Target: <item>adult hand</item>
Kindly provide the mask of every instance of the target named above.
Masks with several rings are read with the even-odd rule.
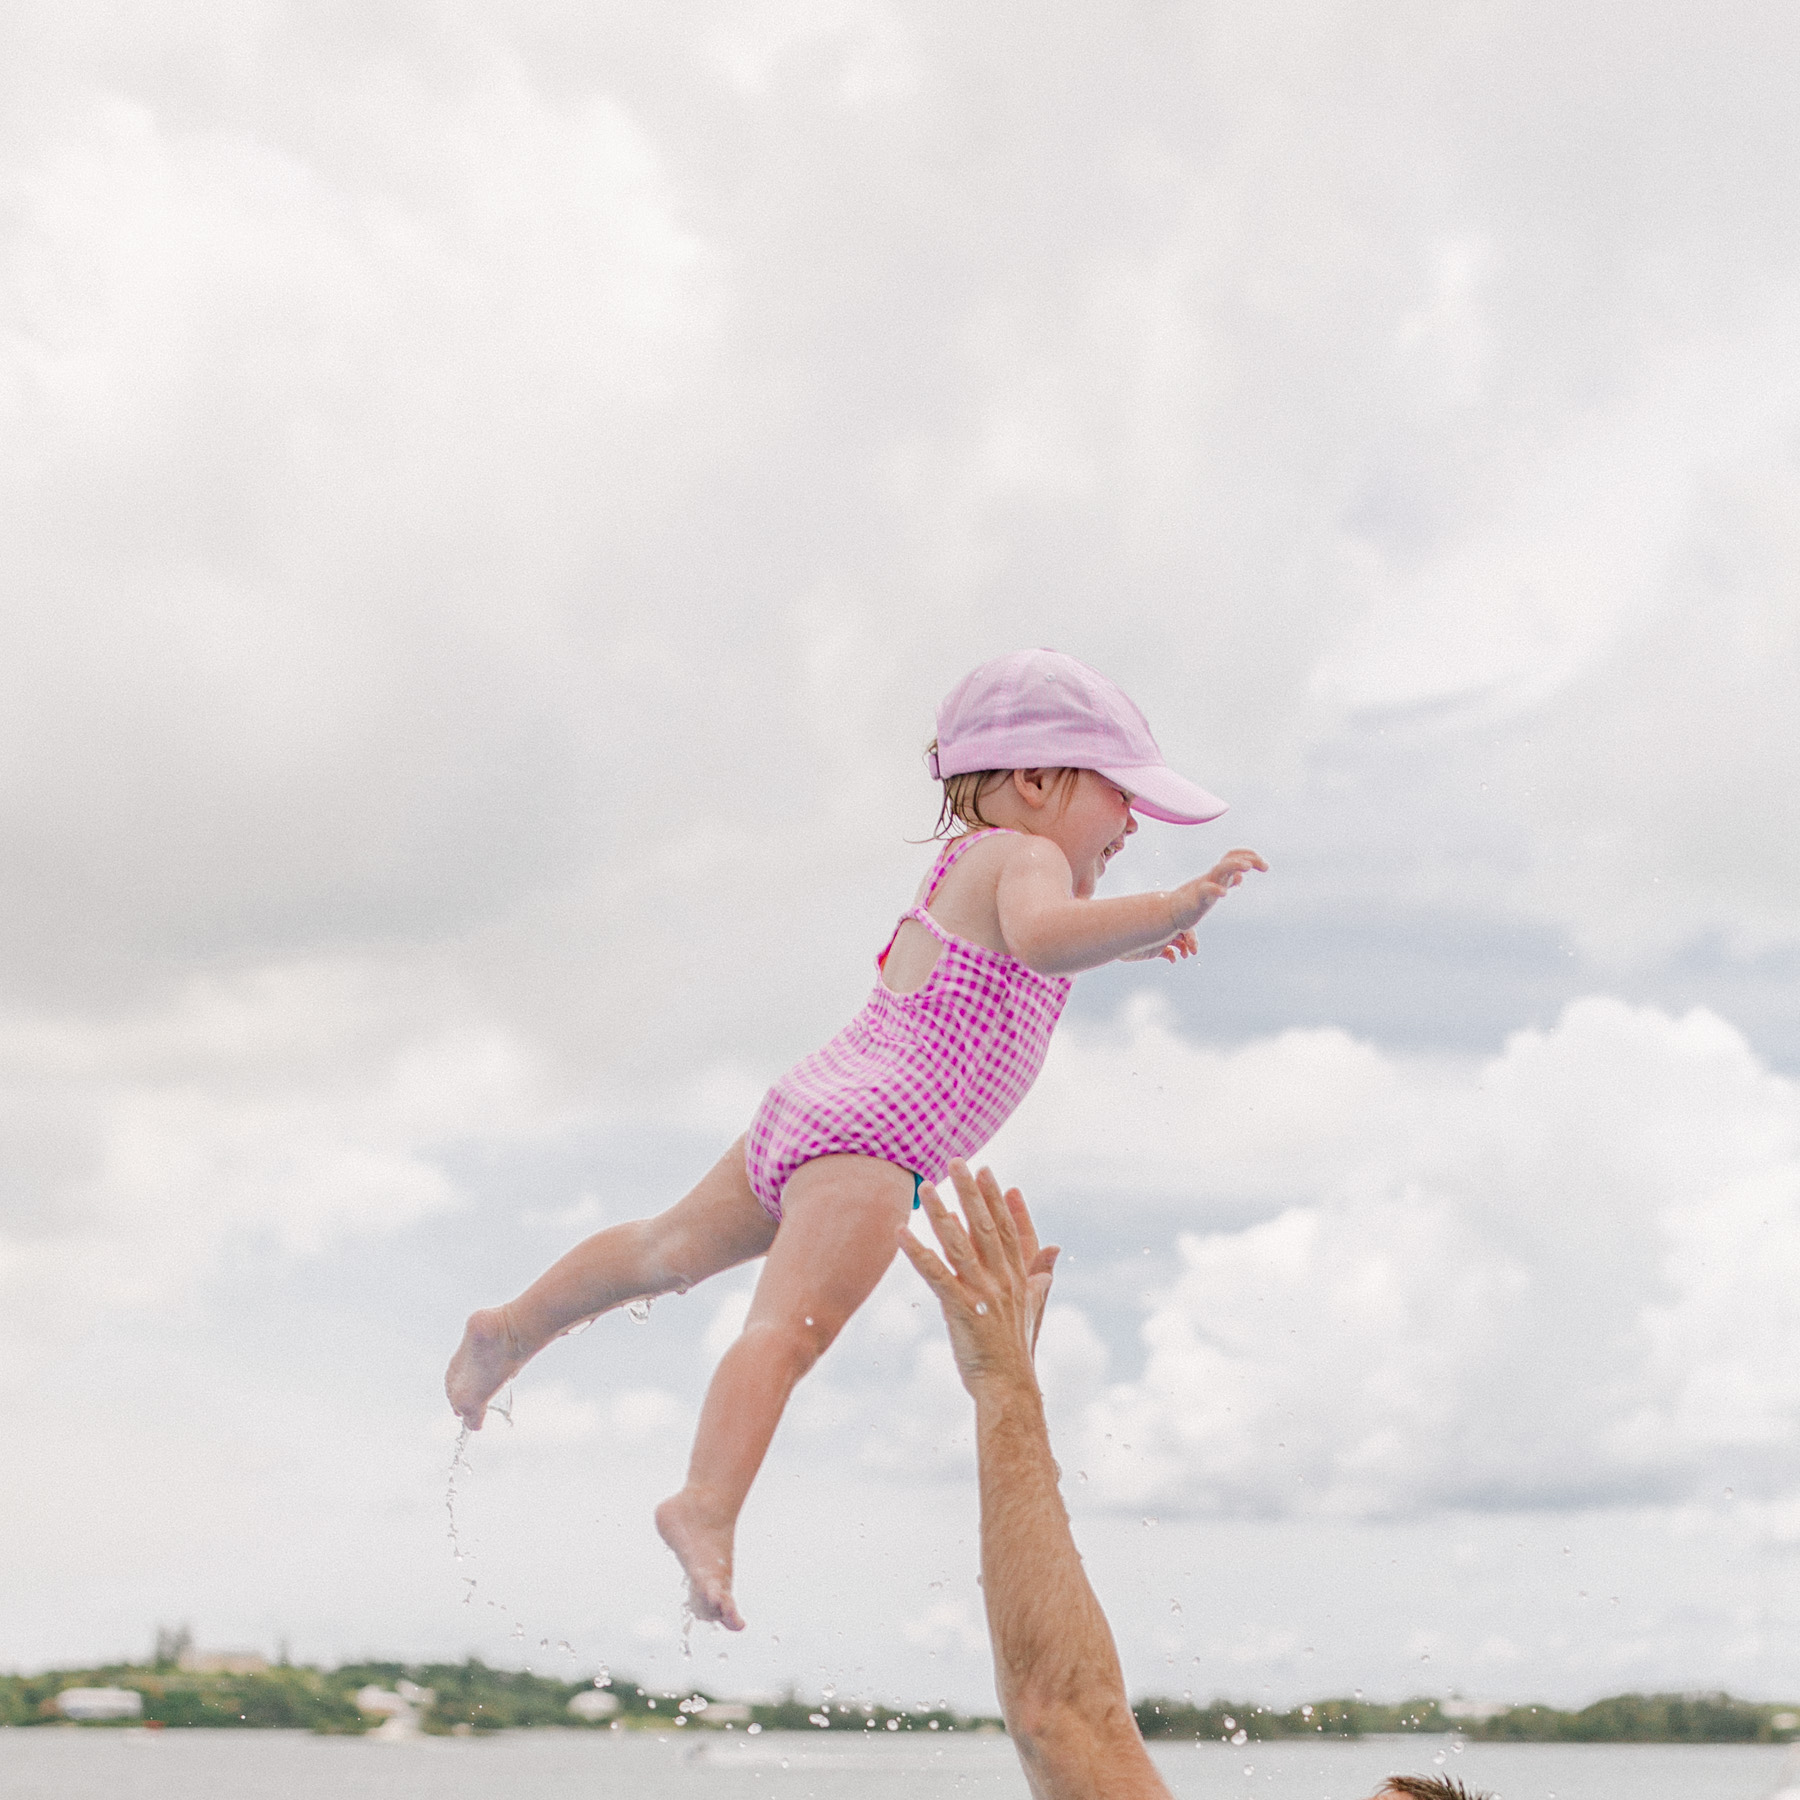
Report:
[[[1002,1191],[990,1169],[972,1177],[966,1164],[955,1160],[948,1168],[965,1217],[961,1221],[946,1207],[931,1183],[921,1187],[921,1203],[948,1264],[903,1227],[899,1246],[937,1296],[944,1313],[961,1379],[973,1397],[984,1382],[999,1375],[1029,1375],[1059,1248],[1041,1246],[1020,1190]]]

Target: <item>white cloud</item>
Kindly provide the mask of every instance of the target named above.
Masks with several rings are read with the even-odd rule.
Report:
[[[1800,1305],[1785,1274],[1800,1251],[1800,1086],[1763,1068],[1733,1029],[1700,1010],[1681,1018],[1595,998],[1571,1006],[1551,1031],[1517,1033],[1494,1059],[1454,1068],[1383,1055],[1330,1034],[1295,1034],[1228,1053],[1177,1045],[1153,1008],[1142,1006],[1119,1038],[1073,1036],[999,1169],[1015,1180],[1020,1166],[1091,1205],[1131,1207],[1146,1231],[1183,1187],[1215,1208],[1237,1202],[1261,1215],[1249,1223],[1180,1233],[1178,1271],[1145,1308],[1143,1371],[1092,1400],[1073,1439],[1094,1496],[1112,1504],[1217,1513],[1387,1515],[1449,1507],[1553,1509],[1737,1492],[1772,1498],[1790,1492],[1800,1375]],[[1181,1087],[1178,1109],[1133,1076],[1151,1067]],[[1111,1121],[1110,1156],[1095,1155],[1092,1132]]]
[[[98,1022],[13,1014],[0,1027],[0,1128],[18,1184],[0,1221],[13,1323],[34,1319],[37,1329],[122,1308],[161,1311],[201,1290],[228,1245],[259,1241],[308,1257],[350,1237],[390,1235],[458,1203],[440,1156],[472,1126],[492,1142],[556,1117],[553,1099],[527,1051],[501,1034],[445,1019],[428,1032],[411,1004],[357,971],[306,968],[195,982],[158,1004]]]
[[[932,800],[917,759],[935,699],[978,657],[1034,640],[1064,644],[1131,688],[1174,759],[1240,803],[1230,830],[1284,854],[1255,905],[1288,921],[1295,1019],[1344,1019],[1341,921],[1361,905],[1403,972],[1420,911],[1436,906],[1470,959],[1523,920],[1676,994],[1684,946],[1737,958],[1796,941],[1795,364],[1793,18],[1645,7],[1625,27],[1566,5],[1418,9],[1393,30],[1349,4],[977,13],[843,0],[701,6],[676,36],[619,8],[533,8],[429,22],[404,10],[68,5],[0,18],[0,586],[0,910],[0,1279],[13,1346],[56,1345],[108,1313],[144,1371],[182,1365],[169,1308],[241,1324],[212,1279],[245,1244],[308,1262],[318,1310],[371,1305],[331,1248],[354,1242],[434,1387],[453,1280],[426,1291],[424,1233],[483,1178],[482,1279],[560,1208],[569,1234],[647,1208],[692,1135],[733,1136],[768,1076],[842,1024],[919,869]],[[1644,1497],[1698,1533],[1726,1485],[1753,1557],[1789,1554],[1791,1093],[1717,1023],[1595,1005],[1479,1067],[1406,1059],[1338,1030],[1198,1045],[1151,1013],[1068,1034],[996,1160],[1027,1181],[1072,1257],[1042,1356],[1061,1431],[1088,1421],[1111,1502],[1279,1513]],[[781,1441],[869,1495],[966,1467],[967,1405],[901,1270],[805,1390]],[[559,1415],[583,1443],[644,1432],[641,1483],[678,1468],[680,1395],[640,1369]],[[114,1368],[54,1396],[80,1427],[41,1504],[53,1523],[128,1434]],[[190,1527],[208,1445],[248,1523],[279,1499],[210,1410],[165,1478],[168,1542]],[[345,1373],[300,1329],[243,1361],[240,1425],[279,1386],[331,1418]],[[519,1198],[484,1158],[617,1128],[645,1147],[626,1179],[584,1165]],[[330,1604],[394,1620],[408,1523]],[[1162,1261],[1142,1372],[1120,1350],[1149,1246]],[[1165,878],[1196,840],[1148,831],[1117,880]],[[33,1613],[69,1643],[74,1569]],[[329,1510],[348,1518],[364,1475],[346,1454]],[[564,1542],[593,1520],[587,1490],[571,1488]],[[812,1606],[798,1563],[789,1644]]]
[[[989,1646],[984,1620],[980,1621],[967,1601],[947,1597],[933,1602],[916,1615],[902,1622],[901,1633],[907,1642],[935,1654],[946,1652],[965,1655],[978,1655]]]
[[[545,1451],[555,1454],[597,1439],[610,1446],[634,1448],[677,1432],[692,1421],[690,1410],[678,1395],[658,1386],[631,1387],[609,1394],[603,1401],[581,1395],[562,1380],[542,1378],[535,1369],[516,1385],[510,1405],[511,1417],[483,1429],[480,1450],[503,1458],[511,1454]]]

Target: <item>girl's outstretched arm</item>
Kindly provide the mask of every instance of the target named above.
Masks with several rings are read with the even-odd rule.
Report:
[[[1248,871],[1268,868],[1261,856],[1248,849],[1232,850],[1210,872],[1175,889],[1101,899],[1077,900],[1067,857],[1047,838],[1033,837],[1020,844],[1001,872],[995,894],[999,925],[1010,953],[1039,974],[1071,975],[1123,957],[1141,957],[1169,950],[1187,954],[1184,936]]]

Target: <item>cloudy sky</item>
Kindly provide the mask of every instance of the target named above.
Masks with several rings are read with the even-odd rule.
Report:
[[[0,1667],[144,1652],[158,1622],[296,1657],[481,1655],[744,1692],[780,1686],[987,1704],[966,1407],[914,1276],[898,1269],[800,1394],[742,1524],[739,1591],[751,1630],[680,1643],[679,1586],[648,1513],[679,1481],[703,1381],[746,1304],[748,1271],[554,1347],[470,1450],[450,1556],[442,1368],[469,1307],[506,1296],[585,1230],[667,1204],[744,1125],[765,1083],[844,1022],[922,865],[936,797],[919,760],[937,698],[979,659],[1045,642],[1099,665],[1140,699],[1173,763],[1235,803],[1213,828],[1146,827],[1110,882],[1178,880],[1243,842],[1274,866],[1204,924],[1198,960],[1084,977],[1039,1087],[991,1152],[1067,1248],[1042,1358],[1076,1528],[1138,1690],[1270,1696],[1431,1691],[1567,1701],[1647,1685],[1791,1696],[1800,1643],[1800,830],[1800,255],[1799,22],[1788,5],[1139,0],[1116,6],[749,0],[744,5],[58,4],[8,8],[0,57],[0,1347],[10,1399],[0,1491]]]

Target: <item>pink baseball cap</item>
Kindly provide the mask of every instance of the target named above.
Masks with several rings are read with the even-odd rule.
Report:
[[[934,779],[983,770],[1060,767],[1091,768],[1129,793],[1134,810],[1176,825],[1205,823],[1227,811],[1227,803],[1168,768],[1141,711],[1115,684],[1072,657],[1046,647],[1015,652],[983,664],[960,682],[937,709],[937,747],[927,760]]]

